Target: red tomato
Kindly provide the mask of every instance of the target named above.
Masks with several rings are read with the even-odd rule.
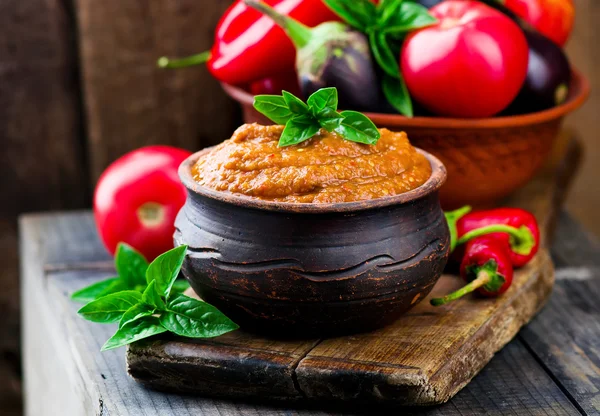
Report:
[[[301,90],[299,84],[298,77],[295,71],[291,72],[285,73],[256,81],[250,84],[250,91],[252,95],[269,94],[273,94],[280,95],[284,89],[285,90],[299,97],[301,96]]]
[[[426,108],[439,115],[455,117],[486,117],[494,115],[508,106],[517,95],[526,77],[528,61],[528,44],[520,28],[507,16],[477,1],[448,0],[432,8],[430,12],[439,20],[437,24],[412,33],[405,39],[400,58],[401,70],[411,95]]]
[[[186,190],[179,180],[177,172],[179,166],[191,153],[185,150],[167,146],[149,146],[130,152],[114,162],[103,172],[95,189],[94,202],[94,211],[97,228],[107,249],[114,254],[118,242],[125,242],[139,251],[150,261],[162,253],[173,247],[174,219],[186,200]]]
[[[533,26],[541,33],[552,40],[560,46],[565,44],[573,28],[575,15],[575,8],[572,0],[505,0],[505,6],[524,19]]]

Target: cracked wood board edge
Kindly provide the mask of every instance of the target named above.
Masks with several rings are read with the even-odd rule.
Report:
[[[307,397],[312,399],[341,400],[393,401],[398,404],[407,405],[432,405],[446,402],[465,386],[492,358],[496,352],[512,340],[519,330],[541,309],[548,299],[554,282],[554,270],[548,253],[543,249],[535,260],[538,264],[533,265],[528,271],[534,270],[534,266],[539,269],[521,289],[504,306],[500,312],[494,313],[460,349],[458,353],[452,356],[433,376],[429,377],[419,368],[399,368],[381,365],[371,365],[350,360],[333,364],[328,357],[308,357],[303,359],[296,370],[299,386]],[[347,366],[342,371],[339,366]]]

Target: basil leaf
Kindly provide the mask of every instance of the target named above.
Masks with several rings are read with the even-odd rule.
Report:
[[[374,4],[369,0],[323,0],[326,5],[335,13],[343,19],[351,26],[364,33],[376,20],[376,9]]]
[[[218,336],[237,329],[240,327],[228,318],[213,306],[201,301],[183,295],[179,295],[168,304],[168,309],[159,319],[162,326],[168,330],[178,335],[194,338],[206,338]]]
[[[326,107],[317,114],[317,118],[321,126],[325,129],[330,132],[334,131],[341,123],[344,118],[342,115],[332,108]]]
[[[147,287],[145,291],[143,292],[142,297],[142,302],[147,305],[154,307],[160,310],[164,310],[166,306],[157,289],[157,281],[153,280]]]
[[[77,302],[86,303],[93,301],[105,295],[123,290],[128,289],[123,281],[119,277],[115,277],[100,281],[74,292],[71,296],[71,299]]]
[[[378,16],[378,27],[382,28],[386,26],[387,22],[392,18],[400,13],[400,9],[404,0],[381,0],[377,8]]]
[[[124,243],[119,243],[117,249],[115,257],[115,265],[118,275],[125,283],[128,288],[133,289],[136,285],[145,284],[145,279],[146,271],[148,267],[148,263],[144,256],[132,247]]]
[[[284,100],[288,107],[291,112],[297,115],[303,115],[308,113],[309,111],[308,107],[301,99],[286,91],[282,91],[282,95]]]
[[[395,78],[400,78],[399,55],[394,54],[391,49],[384,34],[376,32],[371,32],[369,35],[369,41],[373,55],[379,66],[384,70],[385,74]]]
[[[178,276],[186,255],[187,247],[186,245],[182,245],[166,252],[157,257],[148,267],[146,275],[146,280],[149,285],[152,281],[156,281],[156,290],[160,296],[168,297],[170,293],[171,288]]]
[[[286,125],[279,140],[278,146],[281,147],[293,145],[300,143],[311,138],[319,132],[321,127],[319,123],[316,122],[309,124],[292,118]]]
[[[406,1],[401,4],[400,11],[390,16],[383,27],[382,24],[382,33],[387,34],[395,34],[406,33],[410,31],[428,26],[437,23],[437,19],[431,15],[425,6],[410,1]]]
[[[262,114],[277,124],[284,125],[293,115],[283,97],[274,95],[258,95],[254,97],[254,108]]]
[[[387,76],[383,76],[382,84],[382,88],[385,96],[388,101],[394,108],[407,117],[413,117],[413,108],[411,99],[405,83],[402,77],[398,79]]]
[[[123,315],[119,323],[119,329],[126,325],[141,318],[152,315],[154,313],[154,309],[147,305],[143,304],[136,304],[127,310]]]
[[[89,303],[81,308],[78,312],[82,317],[90,321],[101,323],[110,323],[119,321],[127,310],[142,300],[142,294],[137,291],[133,291],[129,290],[107,295]]]
[[[337,110],[338,104],[338,92],[336,88],[322,88],[315,92],[308,98],[307,103],[314,115],[316,115],[323,110],[327,108],[334,111]]]
[[[190,285],[188,281],[184,279],[177,279],[174,283],[171,290],[171,293],[182,293],[186,291],[186,290],[190,288]]]
[[[363,114],[355,111],[344,111],[340,114],[344,117],[339,127],[334,130],[347,140],[372,145],[376,144],[380,136],[380,132],[372,121]]]
[[[121,328],[102,346],[101,351],[104,351],[123,346],[151,336],[166,332],[167,330],[160,325],[157,317],[150,316],[128,323]]]

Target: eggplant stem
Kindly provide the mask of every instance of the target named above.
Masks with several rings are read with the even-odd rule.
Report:
[[[484,270],[482,270],[477,273],[477,278],[472,281],[461,288],[443,297],[439,298],[432,298],[429,303],[434,306],[440,306],[448,303],[476,290],[481,287],[487,285],[491,280],[491,276]]]
[[[201,53],[182,58],[175,59],[171,59],[164,56],[160,58],[157,62],[158,67],[162,68],[171,69],[181,68],[204,64],[211,58],[211,51],[206,51]]]
[[[311,28],[290,17],[284,15],[275,10],[274,8],[259,0],[244,0],[244,2],[247,6],[251,7],[269,17],[279,26],[284,30],[298,49],[302,48],[308,44],[311,41],[313,37]]]

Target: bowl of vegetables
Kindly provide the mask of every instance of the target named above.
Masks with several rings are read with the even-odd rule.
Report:
[[[493,0],[420,0],[416,2],[405,0],[306,0],[284,1],[239,0],[226,13],[217,30],[217,39],[211,52],[182,60],[162,60],[161,67],[176,67],[194,63],[207,63],[210,71],[222,83],[224,90],[242,105],[245,122],[271,123],[253,109],[255,95],[278,94],[284,89],[307,97],[319,88],[337,87],[340,107],[364,112],[378,127],[407,132],[413,144],[435,155],[447,166],[448,179],[440,194],[444,209],[470,204],[477,206],[491,205],[523,186],[542,166],[549,153],[565,115],[582,105],[589,94],[589,81],[571,66],[561,47],[571,31],[574,11],[571,1],[507,0],[504,6]],[[525,7],[525,3],[542,9],[541,17]],[[559,30],[553,22],[561,22]]]

